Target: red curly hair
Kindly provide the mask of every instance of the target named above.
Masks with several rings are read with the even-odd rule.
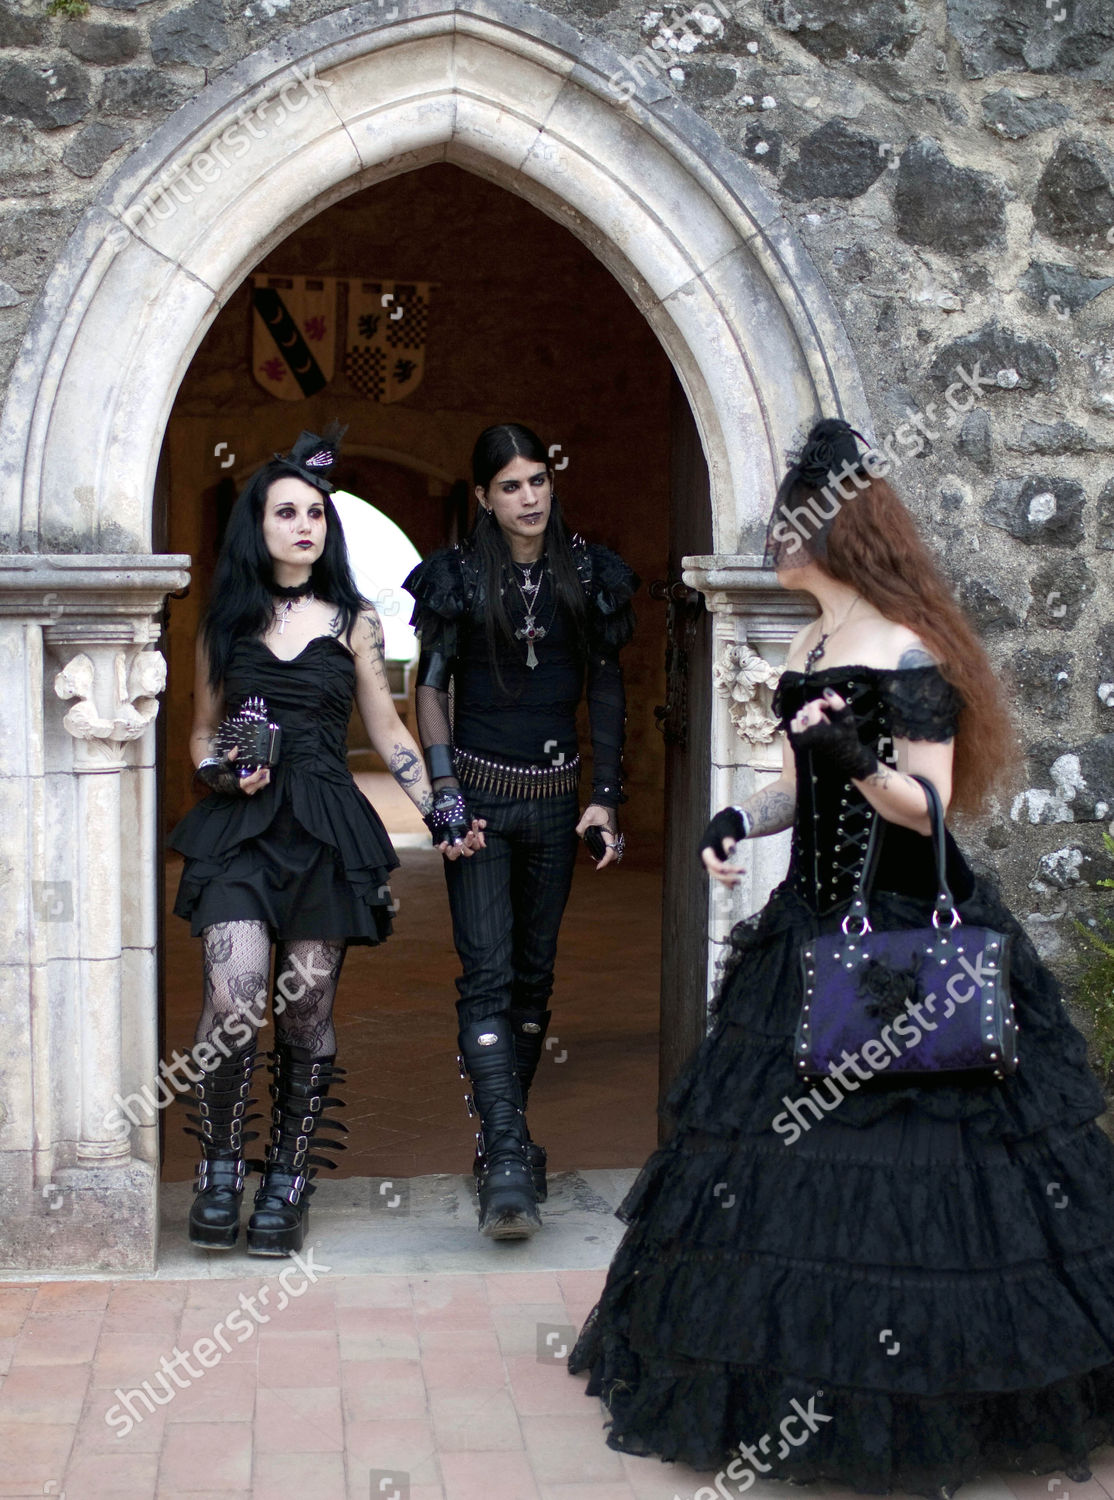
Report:
[[[1018,776],[1023,756],[1003,689],[979,638],[963,612],[905,505],[884,478],[855,481],[864,487],[838,509],[827,538],[827,554],[821,564],[832,577],[854,588],[887,619],[912,629],[939,663],[942,675],[957,689],[963,699],[954,746],[952,806],[972,816],[983,811],[992,792],[1006,789]]]

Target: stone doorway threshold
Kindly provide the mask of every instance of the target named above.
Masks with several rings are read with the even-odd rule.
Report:
[[[391,1179],[356,1177],[321,1182],[312,1200],[305,1248],[313,1247],[315,1260],[335,1275],[606,1269],[625,1228],[614,1212],[636,1177],[639,1168],[574,1171],[551,1175],[548,1201],[540,1207],[544,1228],[528,1241],[494,1242],[480,1237],[476,1225],[475,1195],[471,1177],[447,1174]],[[242,1278],[256,1269],[264,1273],[282,1264],[279,1260],[246,1255],[243,1236],[233,1251],[207,1252],[190,1247],[186,1239],[186,1221],[193,1188],[189,1182],[163,1183],[160,1192],[160,1235],[157,1280]],[[251,1208],[246,1193],[244,1220]]]

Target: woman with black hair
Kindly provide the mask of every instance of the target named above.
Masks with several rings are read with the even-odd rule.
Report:
[[[712,1028],[665,1100],[676,1130],[650,1159],[618,1211],[628,1228],[569,1362],[607,1406],[611,1447],[719,1473],[698,1496],[743,1494],[758,1476],[872,1493],[905,1492],[946,1500],[961,1483],[1002,1470],[1088,1477],[1088,1451],[1114,1438],[1114,1149],[1096,1120],[1105,1103],[1057,984],[990,878],[972,869],[942,820],[943,807],[982,812],[992,790],[1005,791],[1018,758],[1015,730],[995,671],[907,510],[845,422],[820,422],[778,490],[766,554],[781,586],[810,594],[819,615],[794,637],[772,704],[785,735],[781,775],[710,821],[700,855],[713,879],[735,884],[746,840],[793,828],[789,871],[761,912],[738,922]]]
[[[416,600],[412,621],[421,639],[417,694],[418,728],[437,795],[455,800],[455,828],[462,835],[475,818],[484,829],[484,848],[467,862],[445,865],[454,939],[463,972],[457,982],[460,1061],[481,1126],[476,1161],[480,1233],[498,1239],[526,1238],[541,1226],[536,1203],[546,1198],[546,1150],[530,1139],[524,1111],[549,1024],[556,947],[580,835],[601,870],[623,858],[623,839],[618,827],[625,703],[618,653],[634,631],[631,597],[640,580],[615,553],[568,534],[562,518],[547,449],[534,432],[518,424],[500,424],[481,432],[471,459],[478,512],[467,540],[424,561],[403,583]],[[592,798],[579,818],[576,712],[586,690],[593,748]]]
[[[316,1168],[335,1164],[320,1151],[344,1147],[325,1132],[345,1132],[327,1113],[341,1103],[326,1096],[345,1071],[335,1066],[334,998],[347,945],[380,943],[391,931],[390,871],[399,864],[381,821],[356,786],[346,764],[346,731],[354,697],[373,747],[425,818],[447,858],[470,857],[483,835],[466,828],[448,843],[416,741],[400,721],[387,682],[379,614],[354,586],[339,518],[329,496],[339,433],[332,429],[324,439],[303,431],[289,455],[277,455],[253,474],[232,510],[198,639],[191,755],[209,795],[174,828],[168,843],[186,858],[174,910],[204,942],[204,998],[193,1058],[204,1072],[194,1086],[197,1114],[189,1116],[203,1151],[189,1221],[191,1243],[211,1250],[235,1245],[246,1169],[257,1164],[264,1171],[247,1231],[248,1253],[276,1256],[300,1249]],[[244,1161],[245,1127],[258,1029],[265,1019],[272,942],[275,948],[272,1134],[265,1164]],[[260,734],[278,750],[251,743]]]

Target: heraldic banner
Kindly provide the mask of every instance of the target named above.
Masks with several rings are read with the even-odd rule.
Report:
[[[337,287],[336,278],[290,277],[255,275],[253,279],[253,374],[258,383],[273,396],[290,401],[302,400],[317,393],[333,379],[335,366]]]
[[[430,294],[434,282],[360,281],[353,279],[348,283],[348,310],[344,360],[345,375],[360,394],[379,403],[397,402],[412,393],[420,383],[424,373]]]

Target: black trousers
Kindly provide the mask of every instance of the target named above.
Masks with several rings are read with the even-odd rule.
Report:
[[[544,1009],[552,991],[559,928],[568,898],[579,841],[575,832],[580,810],[576,792],[553,798],[521,799],[477,791],[466,792],[471,815],[486,819],[485,848],[471,857],[444,862],[455,946],[462,965],[457,1006],[460,1026],[517,1008]]]

